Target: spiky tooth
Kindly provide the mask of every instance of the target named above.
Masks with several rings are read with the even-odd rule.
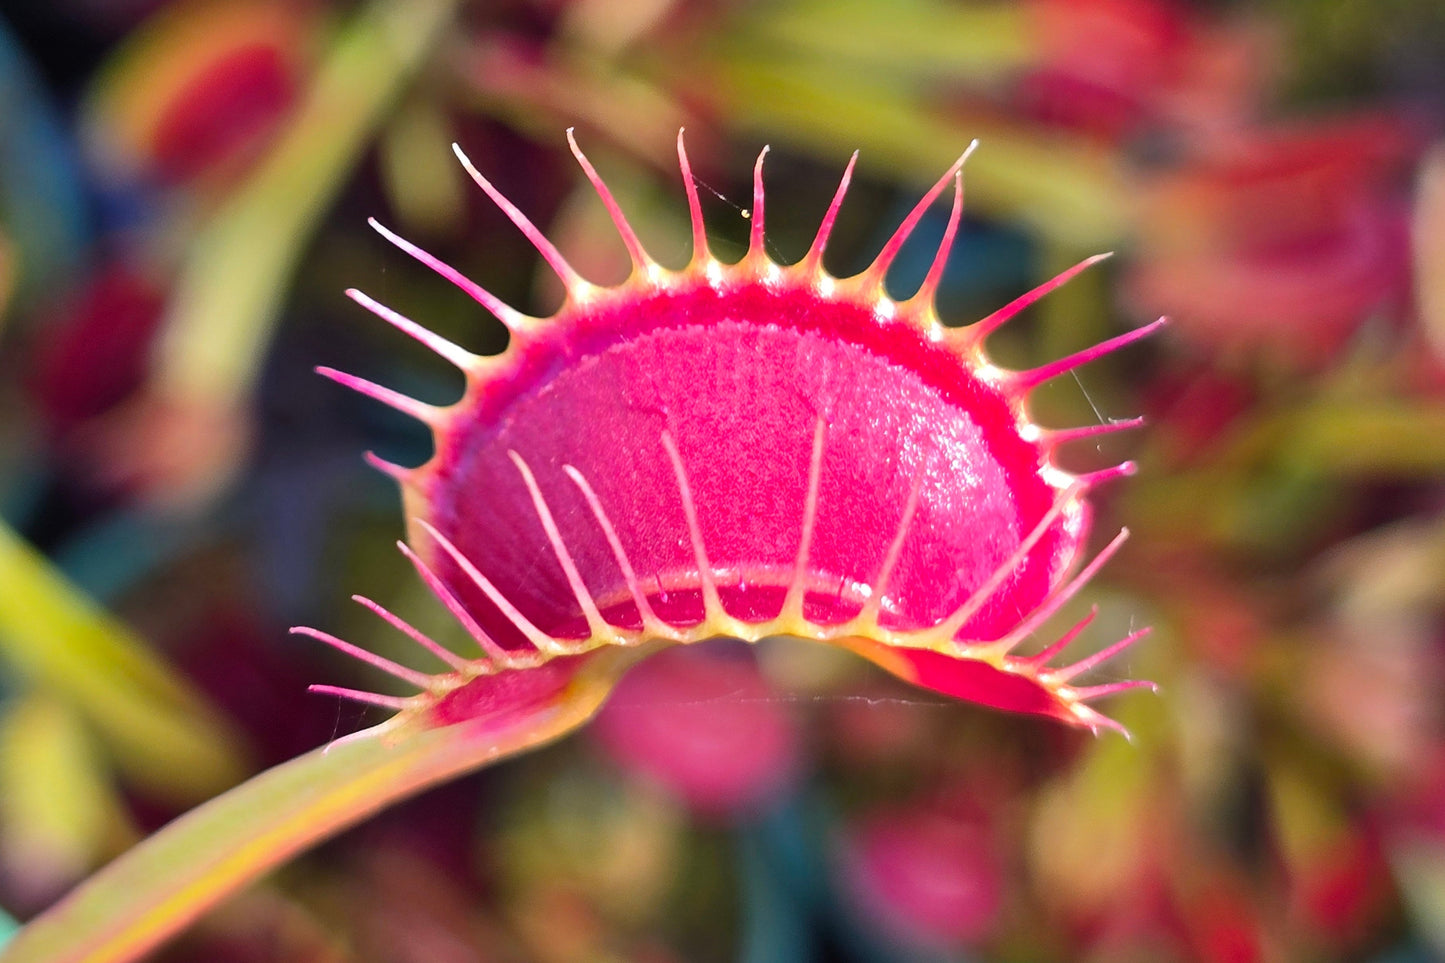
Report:
[[[1075,441],[1138,428],[1146,424],[1146,419],[1141,417],[1103,422],[1098,424],[1065,429],[1043,429],[1042,434],[1045,441],[1052,448]]]
[[[850,157],[839,183],[808,252],[799,264],[799,268],[806,276],[823,275],[822,259],[830,236],[849,186],[860,153],[855,150]]]
[[[1036,654],[1019,658],[1018,661],[1037,668],[1043,666],[1068,647],[1087,627],[1097,617],[1099,610],[1095,604],[1086,615],[1067,631],[1059,639]]]
[[[401,485],[405,485],[409,483],[414,475],[414,469],[410,469],[384,459],[369,451],[363,454],[364,461],[373,468],[387,475]]]
[[[955,180],[969,157],[979,144],[975,139],[948,170],[922,197],[887,241],[873,262],[864,272],[864,286],[882,292],[887,271],[918,224],[951,180]]]
[[[1121,528],[1117,535],[1081,570],[1065,584],[1057,589],[1036,609],[1011,632],[998,641],[997,647],[1004,652],[1009,652],[1050,618],[1102,569],[1127,540],[1130,533],[1127,528]]]
[[[803,606],[807,583],[807,566],[817,514],[822,462],[826,437],[826,424],[821,416],[816,420],[810,461],[808,485],[805,496],[804,511],[801,525],[799,549],[795,562],[794,573],[779,616],[784,619],[803,619],[804,611]]]
[[[1105,252],[1087,258],[1027,292],[980,320],[957,331],[953,336],[965,348],[977,348],[986,337],[1042,298],[1068,282],[1090,267],[1112,256],[1112,252]]]
[[[1117,721],[1082,703],[1075,702],[1070,710],[1081,725],[1089,729],[1094,736],[1098,737],[1101,730],[1106,729],[1118,733],[1128,742],[1133,743],[1133,736],[1129,729]]]
[[[633,601],[639,611],[645,632],[650,636],[678,640],[681,636],[657,616],[648,602],[630,560],[610,519],[595,492],[582,474],[574,466],[564,465],[563,470],[579,488],[598,522],[612,551]]]
[[[580,277],[560,252],[523,212],[477,170],[457,143],[451,146],[455,155],[473,180],[507,216],[532,244],[561,280],[570,297],[575,300],[585,299],[586,294],[592,285]]]
[[[876,625],[893,571],[900,558],[918,504],[924,473],[920,470],[914,476],[896,532],[877,574],[874,579],[870,595],[854,622],[865,630]]]
[[[435,656],[455,671],[466,672],[469,668],[468,663],[459,656],[444,647],[401,618],[371,599],[360,595],[353,595],[352,600],[366,608]]]
[[[505,596],[473,563],[455,544],[424,519],[416,519],[417,524],[425,530],[442,550],[461,568],[463,572],[538,650],[549,655],[567,654],[568,650],[566,646],[541,630],[521,613]]]
[[[315,369],[318,374],[412,417],[435,429],[443,427],[447,421],[447,409],[434,406],[356,376],[325,366],[319,366]]]
[[[1137,471],[1137,464],[1132,461],[1124,461],[1118,465],[1077,476],[1079,482],[1083,484],[1086,489],[1093,489],[1109,481],[1134,475]]]
[[[662,432],[661,441],[671,462],[678,488],[681,501],[698,570],[699,583],[704,602],[705,616],[710,618],[715,612],[720,616],[726,616],[712,572],[698,520],[696,507],[685,467],[675,442],[669,432]]]
[[[947,619],[934,628],[925,631],[927,636],[939,642],[952,642],[954,636],[971,617],[977,613],[1017,569],[1046,533],[1062,516],[1064,512],[1081,490],[1079,486],[1075,485],[1059,493],[1049,511],[1044,515],[1010,556],[1001,563],[984,583],[972,592],[969,598]]]
[[[763,178],[763,163],[771,148],[766,144],[760,151],[754,165],[753,176],[753,201],[750,216],[750,226],[749,245],[746,259],[761,267],[773,264],[766,251],[765,230],[765,192]]]
[[[404,710],[412,704],[410,699],[336,686],[320,684],[308,685],[308,691],[319,694],[329,695],[353,701],[397,711]]]
[[[677,149],[680,173],[685,187],[691,225],[693,245],[692,262],[694,266],[702,264],[710,259],[711,255],[707,241],[706,226],[702,216],[700,200],[684,141],[685,128],[679,128],[677,140]]]
[[[1048,671],[1050,678],[1066,682],[1113,658],[1150,633],[1151,629],[1147,627],[1136,631],[1093,654],[1067,666]]]
[[[507,665],[513,656],[500,646],[480,625],[434,571],[404,542],[397,541],[398,548],[412,564],[424,582],[432,592],[467,631],[490,660],[502,665]]]
[[[495,317],[515,335],[537,324],[538,320],[516,310],[450,265],[382,225],[376,218],[368,218],[368,224],[386,240],[462,291]],[[482,357],[468,353],[469,357],[466,364],[456,362],[458,367],[469,370],[482,362]],[[437,341],[442,340],[426,329],[415,326]],[[385,319],[396,325],[391,316],[376,311]],[[420,339],[420,335],[408,330],[409,334]],[[346,293],[355,299],[352,290]],[[370,305],[375,301],[364,305],[375,311]],[[462,349],[451,346],[456,352]]]
[[[962,172],[954,173],[954,197],[945,231],[925,279],[909,301],[931,312],[933,308],[935,297],[943,276],[961,220],[964,196]]]
[[[482,361],[482,357],[472,353],[373,299],[356,288],[345,291],[347,297],[420,343],[464,372],[473,372]]]
[[[1124,692],[1145,689],[1155,693],[1160,689],[1156,683],[1146,680],[1126,680],[1118,682],[1088,687],[1071,688],[1072,696],[1082,702],[1103,698]]]
[[[1068,372],[1126,346],[1147,337],[1167,322],[1167,318],[1162,317],[1149,324],[1101,342],[1088,348],[1033,369],[1012,372],[1009,377],[1010,382],[1020,390],[1025,392],[1048,380]]]
[[[574,128],[567,128],[566,136],[570,149],[585,175],[597,193],[615,226],[627,250],[635,273],[644,273],[654,264],[604,181],[598,174],[594,166],[581,150],[576,142]]]
[[[508,454],[520,473],[548,539],[594,637],[607,637],[614,634],[612,628],[604,619],[584,581],[563,539],[560,531],[530,468],[516,451],[510,450]]]
[[[339,638],[331,634],[305,626],[294,626],[289,631],[293,634],[305,635],[323,643],[349,656],[372,666],[420,689],[425,690],[430,687],[432,680],[430,676],[399,664]]]

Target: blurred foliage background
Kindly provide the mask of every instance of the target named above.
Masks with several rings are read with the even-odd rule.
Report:
[[[1003,365],[1037,364],[1168,312],[1176,323],[1151,344],[1042,389],[1035,414],[1048,426],[1146,414],[1149,427],[1078,454],[1080,471],[1129,454],[1142,466],[1100,505],[1100,532],[1128,524],[1136,537],[1089,591],[1103,640],[1148,622],[1158,631],[1115,672],[1160,680],[1164,692],[1116,701],[1135,743],[932,699],[841,653],[795,643],[711,644],[644,663],[584,735],[397,807],[237,898],[160,955],[170,961],[1190,961],[1423,961],[1445,957],[1445,10],[1436,0],[299,0],[7,0],[0,12],[0,791],[0,905],[22,921],[149,830],[242,777],[371,721],[364,711],[305,693],[309,681],[356,682],[363,669],[284,632],[293,622],[321,626],[385,651],[384,633],[345,600],[362,591],[435,634],[454,632],[390,546],[402,524],[392,484],[360,463],[363,449],[412,465],[429,454],[423,429],[313,376],[314,364],[337,365],[441,403],[461,390],[456,374],[344,300],[353,284],[478,352],[502,348],[502,326],[365,228],[374,214],[528,312],[547,314],[561,296],[527,244],[452,162],[453,140],[598,283],[625,276],[626,255],[564,146],[572,125],[657,258],[680,267],[690,250],[672,141],[685,124],[716,251],[742,254],[751,157],[769,142],[769,239],[780,260],[801,257],[851,149],[863,155],[828,258],[836,275],[861,269],[932,178],[975,136],[965,227],[940,295],[945,320],[964,324],[1089,253],[1119,251],[989,342]],[[916,243],[889,279],[903,295],[921,280],[933,248]],[[944,209],[920,230],[942,235]]]

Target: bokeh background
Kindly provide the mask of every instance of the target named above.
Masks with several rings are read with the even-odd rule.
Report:
[[[1135,538],[1086,593],[1103,612],[1085,647],[1151,622],[1157,633],[1103,673],[1158,679],[1162,693],[1122,695],[1108,708],[1133,730],[1134,742],[946,702],[896,683],[853,657],[799,643],[711,644],[644,663],[585,734],[396,807],[236,898],[160,955],[172,961],[742,961],[1370,961],[1445,959],[1445,7],[1434,0],[470,0],[6,0],[0,7],[0,827],[0,906],[21,921],[156,826],[249,774],[377,719],[304,690],[311,681],[377,686],[360,668],[285,629],[311,624],[385,650],[389,633],[345,600],[361,591],[442,637],[454,632],[392,547],[402,522],[392,483],[361,464],[364,449],[412,465],[429,454],[423,429],[312,374],[330,364],[443,403],[461,391],[457,375],[341,296],[355,285],[478,352],[501,350],[503,328],[365,228],[373,214],[531,313],[549,313],[561,296],[532,250],[453,163],[453,140],[598,283],[622,279],[626,256],[562,139],[572,125],[658,260],[679,267],[690,251],[673,138],[685,124],[716,251],[742,254],[752,157],[768,142],[769,244],[782,260],[801,257],[851,150],[863,155],[827,261],[837,275],[857,271],[969,139],[968,216],[939,300],[948,323],[967,323],[1087,254],[1118,251],[989,342],[1001,364],[1036,365],[1168,312],[1164,334],[1042,389],[1035,414],[1047,426],[1147,415],[1149,427],[1073,451],[1079,471],[1134,457],[1141,473],[1106,492],[1098,532],[1128,524]],[[911,244],[889,281],[903,295],[921,280],[933,248]],[[947,215],[941,206],[919,230],[937,240]]]

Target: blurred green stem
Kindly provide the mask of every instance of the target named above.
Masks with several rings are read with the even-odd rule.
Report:
[[[178,803],[191,803],[223,789],[242,779],[250,767],[239,747],[242,741],[209,706],[205,699],[156,658],[141,639],[97,607],[7,526],[0,527],[0,653],[34,683],[81,710],[127,775],[154,797]]]
[[[396,801],[464,773],[553,740],[577,728],[599,708],[631,652],[621,658],[594,659],[554,698],[511,719],[481,718],[440,728],[404,730],[387,735],[369,734],[314,751],[269,770],[182,816],[90,878],[63,900],[24,927],[0,957],[3,963],[118,963],[139,958],[225,898],[293,856]]]
[[[162,397],[180,403],[225,410],[243,401],[253,384],[288,283],[300,253],[378,124],[441,36],[458,0],[371,0],[342,30],[285,134],[247,183],[215,212],[193,244],[177,286],[157,360],[154,385]]]

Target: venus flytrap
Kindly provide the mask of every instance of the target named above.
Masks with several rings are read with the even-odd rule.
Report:
[[[1121,546],[1124,531],[1085,564],[1091,490],[1132,470],[1131,463],[1077,476],[1055,463],[1059,447],[1136,421],[1054,431],[1030,420],[1027,396],[1036,385],[1149,335],[1163,320],[1033,370],[1007,371],[990,362],[982,342],[1003,323],[1096,261],[1093,257],[967,328],[944,328],[932,304],[962,215],[962,156],[913,209],[870,266],[853,277],[833,278],[821,261],[854,167],[851,161],[807,256],[782,266],[766,253],[762,154],[755,168],[749,251],[734,265],[713,258],[681,133],[677,150],[691,217],[694,257],[679,271],[654,262],[569,132],[569,144],[616,226],[634,268],[622,285],[601,288],[582,279],[536,226],[459,153],[462,166],[532,242],[563,283],[567,299],[552,318],[526,317],[450,267],[377,224],[383,236],[460,288],[509,327],[512,340],[499,356],[475,356],[357,291],[350,297],[459,368],[467,379],[461,400],[439,408],[330,368],[321,373],[418,419],[432,429],[436,454],[417,469],[371,460],[401,484],[410,533],[401,550],[476,645],[462,654],[445,648],[372,601],[357,599],[424,650],[430,669],[398,664],[317,629],[298,629],[395,676],[418,691],[401,697],[324,685],[314,688],[394,711],[387,722],[273,769],[181,818],[86,883],[23,931],[3,961],[116,961],[136,958],[241,885],[394,800],[576,729],[598,708],[623,670],[656,648],[727,636],[750,641],[783,634],[851,649],[918,686],[993,707],[1042,715],[1093,730],[1122,729],[1092,703],[1149,682],[1082,683],[1082,676],[1141,637],[1140,631],[1070,665],[1055,662],[1090,619],[1030,656],[1017,651]],[[954,201],[945,237],[918,292],[903,301],[887,297],[883,279],[915,226],[950,184]]]

